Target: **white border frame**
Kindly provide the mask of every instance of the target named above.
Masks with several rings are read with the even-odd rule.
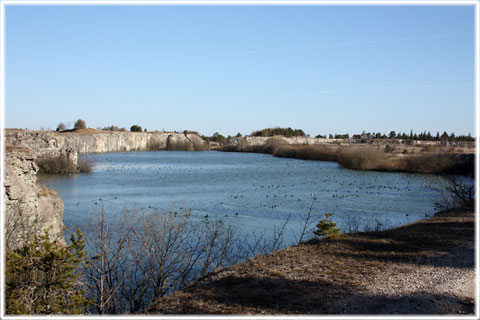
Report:
[[[479,44],[480,32],[480,0],[460,0],[456,1],[448,0],[368,0],[364,1],[360,0],[297,0],[270,0],[234,0],[230,1],[226,0],[211,1],[196,0],[109,0],[0,0],[0,131],[1,152],[0,157],[0,176],[2,194],[0,201],[1,206],[0,225],[0,250],[1,254],[0,269],[0,319],[76,319],[80,318],[99,319],[117,319],[121,318],[138,319],[251,319],[252,316],[225,315],[219,316],[192,315],[176,316],[168,315],[146,316],[142,315],[136,316],[129,315],[101,316],[56,316],[52,315],[44,316],[5,316],[4,293],[5,288],[4,279],[4,264],[5,260],[4,239],[4,163],[5,95],[5,5],[12,5],[83,5],[91,6],[96,5],[133,5],[138,6],[149,5],[202,6],[200,5],[235,6],[253,5],[283,6],[355,5],[356,6],[375,5],[379,6],[406,5],[412,6],[416,5],[429,6],[449,5],[459,6],[466,5],[474,6],[475,14],[475,123],[476,149],[475,168],[476,190],[476,219],[475,228],[476,242],[475,255],[476,279],[475,316],[453,316],[449,315],[429,316],[384,316],[380,315],[350,316],[261,316],[262,319],[368,319],[376,318],[401,319],[479,319],[479,266],[480,258],[479,241],[480,237],[479,222],[479,188],[478,184],[480,175],[479,147],[480,137],[479,119],[480,111],[480,48]]]

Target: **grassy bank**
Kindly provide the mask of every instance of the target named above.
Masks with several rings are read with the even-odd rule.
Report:
[[[464,273],[474,274],[474,213],[470,210],[451,210],[439,213],[432,218],[391,230],[376,232],[351,234],[344,238],[328,240],[315,240],[266,255],[259,255],[250,260],[216,272],[184,289],[156,301],[147,312],[158,314],[361,314],[403,313],[408,314],[454,314],[473,313],[474,304],[472,296],[456,292],[452,286],[446,293],[442,288],[451,281],[458,281]]]
[[[473,154],[464,154],[456,153],[451,149],[441,149],[434,152],[426,148],[415,153],[410,152],[405,148],[397,148],[402,150],[402,153],[389,146],[381,148],[367,145],[349,146],[315,145],[289,145],[280,139],[271,138],[263,145],[250,146],[240,145],[234,146],[228,145],[222,146],[219,150],[223,151],[240,152],[248,152],[265,153],[280,157],[310,160],[331,161],[336,162],[346,168],[357,170],[369,170],[393,172],[425,173],[444,174],[457,174],[474,177],[474,158]]]

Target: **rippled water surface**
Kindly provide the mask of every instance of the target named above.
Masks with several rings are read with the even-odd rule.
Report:
[[[66,175],[48,175],[41,177],[40,181],[58,192],[65,204],[64,222],[67,227],[74,228],[82,224],[87,214],[98,213],[103,204],[109,215],[118,215],[123,208],[152,209],[179,211],[191,208],[191,219],[200,221],[219,219],[234,227],[241,233],[269,233],[287,219],[286,243],[294,240],[293,234],[300,229],[300,222],[313,205],[312,213],[319,216],[329,212],[335,213],[334,220],[342,229],[352,225],[353,220],[362,227],[369,225],[395,226],[418,220],[435,212],[434,203],[442,198],[443,194],[435,190],[443,184],[438,176],[430,175],[354,171],[342,168],[334,162],[311,161],[277,158],[270,155],[241,153],[159,151],[155,152],[132,152],[82,155],[94,162],[94,171],[88,174]]]

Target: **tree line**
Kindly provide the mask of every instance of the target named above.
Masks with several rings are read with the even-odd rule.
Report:
[[[445,131],[441,134],[437,131],[435,135],[433,135],[428,131],[424,131],[419,133],[415,133],[411,130],[409,134],[400,132],[392,131],[388,134],[377,132],[372,133],[363,131],[362,133],[358,134],[354,134],[350,136],[348,133],[344,134],[334,134],[336,135],[329,134],[328,139],[351,139],[364,140],[365,143],[367,140],[380,139],[396,139],[407,140],[430,141],[442,141],[440,142],[453,141],[474,142],[475,138],[470,135],[472,134],[464,135],[458,135],[457,137],[453,131],[450,135]],[[327,135],[317,135],[316,138],[327,138]]]

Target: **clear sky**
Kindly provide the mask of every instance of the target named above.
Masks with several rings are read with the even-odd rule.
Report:
[[[255,130],[275,126],[303,129],[307,134],[378,132],[443,131],[474,135],[474,6],[77,6],[23,6],[7,5],[6,10],[6,127],[37,129],[41,127],[55,129],[59,121],[72,124],[81,117],[92,128],[114,125],[128,128],[135,123],[149,130],[195,130],[207,135],[217,131],[225,135],[248,134]]]

